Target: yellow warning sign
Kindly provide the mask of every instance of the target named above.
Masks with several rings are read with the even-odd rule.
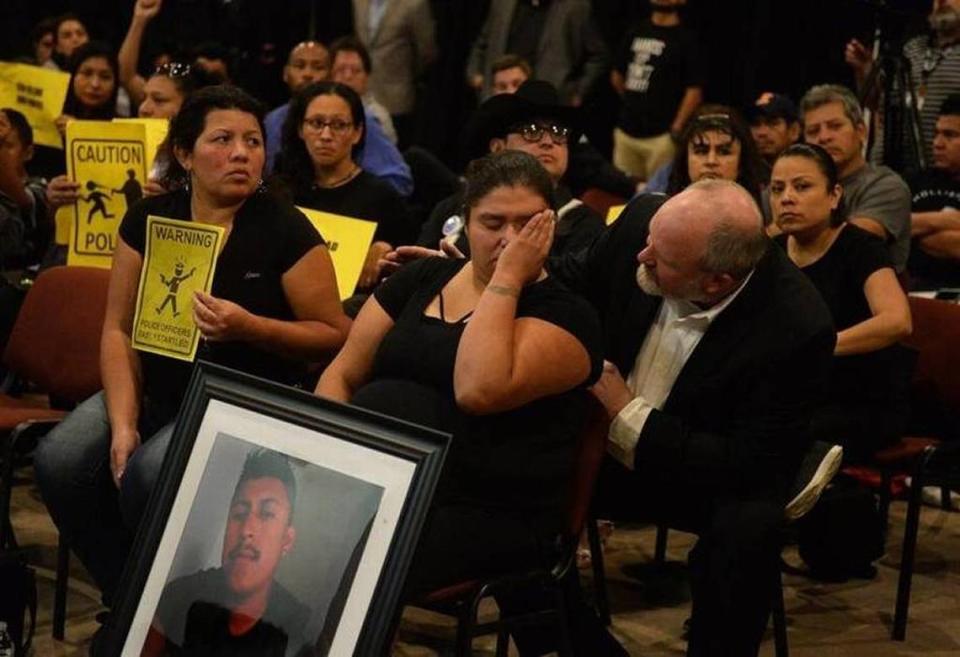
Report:
[[[345,299],[353,295],[377,226],[375,222],[314,210],[297,206],[314,225],[327,243],[336,274],[340,299]]]
[[[14,109],[23,113],[33,130],[35,144],[63,149],[63,141],[54,121],[61,115],[67,94],[70,78],[68,73],[20,63],[0,62],[0,107]]]
[[[621,213],[627,205],[617,205],[609,207],[606,218],[606,224],[609,225],[613,224],[619,217]]]
[[[220,227],[153,216],[147,218],[147,236],[136,305],[132,343],[136,349],[188,361],[194,361],[200,334],[193,317],[192,306],[194,293],[198,291],[210,292],[224,230]]]
[[[143,125],[93,121],[70,121],[67,127],[67,176],[80,184],[79,199],[72,207],[67,265],[110,267],[119,224],[128,208],[143,197],[143,186],[146,181],[150,164],[146,142],[146,129]]]

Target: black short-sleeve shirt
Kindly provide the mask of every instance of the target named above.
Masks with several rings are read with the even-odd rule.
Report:
[[[370,382],[355,393],[353,403],[454,434],[437,495],[438,503],[466,503],[483,507],[534,511],[549,523],[557,523],[565,491],[563,484],[573,464],[573,451],[584,420],[586,391],[581,388],[541,399],[511,411],[485,416],[469,416],[456,407],[453,384],[455,357],[465,325],[424,316],[425,308],[467,261],[434,258],[412,263],[390,277],[374,293],[376,300],[396,322],[377,350]],[[535,317],[559,326],[581,342],[591,358],[591,373],[582,386],[596,380],[602,369],[602,336],[599,320],[590,305],[552,277],[525,287],[518,302],[517,317]]]
[[[820,259],[800,269],[810,278],[829,308],[837,331],[842,331],[870,318],[872,314],[864,290],[865,281],[878,270],[892,267],[890,256],[882,239],[852,224],[846,224],[827,252]],[[870,353],[834,357],[828,396],[834,400],[877,399],[882,398],[889,393],[888,378],[896,361],[888,348]],[[780,235],[775,240],[786,249],[787,235]]]
[[[237,212],[231,232],[220,254],[212,285],[212,296],[233,301],[255,315],[288,321],[296,319],[282,287],[282,276],[311,249],[324,243],[318,232],[304,215],[293,206],[268,193],[259,193],[250,197]],[[202,341],[196,357],[286,384],[296,384],[304,374],[304,365],[247,343]],[[144,393],[149,400],[168,414],[175,413],[190,376],[191,363],[143,352],[140,356],[144,375]],[[179,191],[145,199],[131,207],[123,219],[119,233],[124,242],[142,255],[145,249],[147,216],[151,215],[191,221],[190,198],[186,192]]]
[[[373,222],[378,225],[373,240],[386,242],[394,246],[411,243],[416,235],[411,225],[405,201],[389,183],[366,171],[361,171],[353,180],[341,186],[329,188],[312,187],[294,194],[296,205]]]
[[[618,126],[629,135],[638,138],[652,137],[668,132],[687,88],[702,86],[704,77],[694,34],[682,26],[671,27],[655,26],[648,19],[630,31],[618,52],[615,67],[624,77],[625,88]]]

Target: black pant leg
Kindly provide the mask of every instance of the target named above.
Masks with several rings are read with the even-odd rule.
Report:
[[[759,495],[755,498],[720,497],[715,490],[700,488],[696,482],[657,481],[636,474],[608,457],[602,467],[595,495],[596,516],[617,520],[664,523],[669,527],[697,534],[699,538],[688,559],[693,602],[688,654],[692,657],[748,657],[756,654],[768,621],[779,564],[783,518],[783,501],[775,495]]]
[[[768,621],[779,570],[783,517],[783,505],[777,500],[732,500],[720,502],[715,506],[709,521],[700,531],[700,537],[689,558],[689,564],[693,604],[688,650],[690,657],[747,657],[757,654]]]

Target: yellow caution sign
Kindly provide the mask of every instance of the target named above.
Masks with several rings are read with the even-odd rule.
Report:
[[[0,62],[0,107],[15,109],[24,114],[33,130],[35,144],[63,149],[63,140],[54,122],[62,113],[70,81],[70,75],[63,72],[25,64]]]
[[[150,216],[147,220],[147,236],[138,292],[133,328],[132,346],[136,349],[188,361],[194,361],[199,341],[200,333],[193,318],[192,308],[194,291],[210,292],[217,260],[224,234],[222,227]]]
[[[609,207],[606,218],[606,224],[609,225],[613,224],[619,217],[626,205],[617,205]]]
[[[147,179],[150,164],[147,147],[146,130],[143,125],[93,121],[71,121],[67,127],[67,176],[80,184],[79,199],[72,207],[67,264],[110,268],[116,243],[118,227],[128,208],[143,197],[143,186]]]
[[[375,222],[299,207],[317,229],[328,245],[336,274],[339,295],[341,300],[350,297],[354,292],[377,226]]]
[[[67,246],[69,242],[71,226],[74,216],[74,212],[72,206],[62,206],[57,209],[54,217],[55,225],[55,244]]]
[[[112,121],[118,123],[126,123],[140,125],[144,126],[145,130],[147,153],[150,164],[148,171],[153,165],[160,147],[166,138],[169,128],[169,122],[167,119],[155,118],[117,118]]]

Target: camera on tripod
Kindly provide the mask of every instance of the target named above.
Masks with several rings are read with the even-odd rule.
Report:
[[[926,167],[919,112],[923,103],[922,91],[915,83],[911,64],[904,54],[903,48],[907,38],[907,28],[913,19],[924,15],[924,10],[918,0],[857,0],[862,4],[870,5],[874,12],[873,66],[857,92],[863,108],[877,107],[877,115],[870,133],[869,148],[874,150],[878,145],[878,133],[881,139],[883,163],[904,175],[909,176]]]

